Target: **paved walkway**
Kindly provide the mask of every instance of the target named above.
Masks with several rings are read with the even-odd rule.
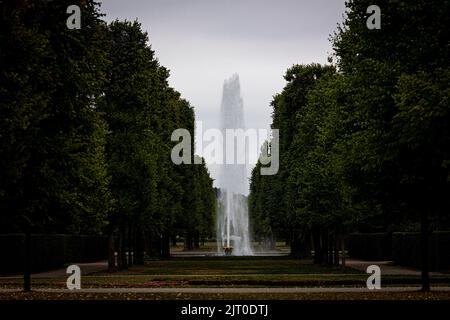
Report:
[[[32,289],[36,292],[61,293],[96,293],[100,294],[105,293],[212,293],[222,293],[241,294],[241,293],[255,294],[288,293],[334,293],[369,292],[411,292],[418,291],[422,288],[418,287],[387,287],[377,290],[372,290],[362,287],[319,288],[315,287],[273,288],[221,288],[223,287],[216,288],[212,287],[194,288],[90,288],[77,290],[59,289]],[[432,291],[450,292],[450,287],[433,287]],[[20,292],[22,289],[0,289],[0,293],[7,293]]]
[[[73,263],[80,267],[82,275],[88,275],[96,272],[105,271],[108,269],[108,262],[106,261],[99,261],[101,262],[85,263]],[[64,269],[59,269],[35,274],[31,275],[35,278],[43,278],[54,277],[67,276],[66,269],[67,268],[62,268]]]
[[[421,275],[421,271],[413,268],[396,265],[391,261],[369,261],[354,259],[346,259],[346,266],[356,269],[360,271],[366,272],[368,265],[377,265],[380,267],[382,275],[413,275],[417,276]],[[437,275],[444,275],[444,273],[438,272],[430,272],[430,276]]]
[[[80,267],[82,275],[87,275],[98,272],[106,271],[108,267],[108,261],[98,261],[100,262],[86,263],[73,263]],[[60,269],[53,270],[37,273],[33,273],[31,278],[51,278],[68,277],[66,272],[67,268],[62,268]],[[14,276],[0,276],[0,279],[9,279],[20,278],[24,275],[16,275]]]

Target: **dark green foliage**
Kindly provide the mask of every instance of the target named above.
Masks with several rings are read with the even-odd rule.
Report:
[[[186,234],[198,240],[211,235],[216,204],[211,179],[205,165],[174,165],[169,156],[174,143],[170,140],[172,131],[179,128],[188,129],[193,137],[195,116],[193,108],[168,83],[169,71],[160,65],[148,43],[148,37],[137,22],[114,22],[108,25],[102,20],[95,1],[1,1],[0,11],[0,154],[0,233],[29,231],[51,233],[99,234],[106,233],[119,242],[115,245],[110,241],[110,250],[119,250],[121,266],[126,267],[125,251],[134,251],[136,259],[142,262],[144,251],[168,255],[167,245],[169,237]],[[69,30],[66,25],[68,6],[74,4],[81,8],[81,30]]]
[[[290,242],[293,256],[303,256],[312,237],[316,262],[337,262],[329,255],[341,247],[341,237],[350,231],[381,232],[402,230],[420,223],[422,230],[422,264],[426,275],[427,235],[432,228],[449,228],[450,192],[450,179],[449,154],[450,150],[449,101],[450,21],[450,3],[446,1],[379,1],[382,17],[381,30],[369,30],[366,26],[367,8],[372,1],[348,1],[349,12],[344,23],[332,38],[338,72],[333,72],[332,68],[313,65],[291,67],[285,77],[288,83],[281,94],[275,96],[272,104],[274,109],[272,127],[280,129],[280,170],[277,176],[259,176],[258,165],[252,175],[250,210],[257,233],[280,222],[281,234]]]
[[[170,140],[172,131],[179,128],[187,129],[194,137],[194,112],[188,102],[180,98],[180,94],[168,86],[169,71],[160,65],[149,45],[147,34],[142,31],[139,23],[114,21],[109,27],[111,46],[109,55],[111,63],[107,85],[101,106],[108,124],[110,132],[107,141],[107,160],[115,204],[110,216],[110,232],[118,231],[121,250],[138,250],[136,241],[142,241],[142,237],[154,244],[147,248],[147,252],[159,252],[163,257],[168,255],[169,238],[179,235],[197,239],[211,234],[212,220],[215,208],[212,181],[204,164],[200,165],[175,165],[171,162],[170,153],[175,143]]]
[[[2,156],[0,162],[0,231],[5,232],[23,230],[30,227],[35,231],[56,232],[96,233],[103,228],[110,201],[104,157],[105,122],[96,110],[97,101],[104,84],[107,61],[105,50],[104,27],[92,2],[84,2],[80,5],[83,17],[83,28],[79,30],[67,30],[65,11],[70,1],[22,1],[2,2],[1,8],[0,61],[0,152]]]

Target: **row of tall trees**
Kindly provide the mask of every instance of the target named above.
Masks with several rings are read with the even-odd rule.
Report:
[[[180,98],[180,94],[168,86],[168,70],[160,66],[147,42],[147,36],[137,23],[115,21],[108,26],[109,45],[108,58],[111,63],[107,75],[108,85],[105,89],[99,103],[99,111],[105,114],[105,118],[110,132],[107,137],[106,151],[109,175],[111,179],[110,186],[114,201],[110,214],[108,227],[111,237],[117,232],[119,252],[125,262],[124,253],[135,249],[137,262],[143,260],[142,252],[146,251],[150,254],[160,254],[165,257],[170,256],[170,238],[174,238],[178,235],[184,236],[187,248],[192,249],[200,237],[211,236],[215,206],[215,195],[209,175],[204,164],[175,166],[170,159],[170,152],[175,142],[170,141],[173,130],[180,128],[188,129],[193,138],[195,117],[193,109],[188,102]],[[145,248],[138,247],[146,242]]]
[[[0,232],[106,234],[110,236],[111,268],[115,265],[114,251],[118,252],[119,268],[127,266],[126,252],[134,251],[135,261],[143,262],[143,254],[169,256],[170,237],[185,236],[190,247],[198,243],[198,239],[212,234],[215,205],[215,195],[211,179],[205,165],[174,165],[169,157],[173,143],[170,138],[173,129],[187,128],[193,137],[195,111],[168,83],[169,71],[160,65],[148,42],[148,37],[138,22],[116,21],[108,25],[103,21],[97,4],[92,1],[71,1],[21,0],[0,2],[0,15],[0,175]],[[68,5],[77,4],[81,9],[81,29],[69,29],[66,24]]]
[[[338,263],[331,253],[341,248],[343,236],[351,231],[394,231],[409,226],[420,225],[422,237],[422,255],[423,287],[428,290],[427,235],[433,227],[449,227],[450,193],[450,87],[450,33],[447,27],[450,21],[450,3],[440,1],[378,1],[381,11],[381,29],[367,29],[367,8],[374,3],[361,0],[347,2],[348,12],[344,23],[332,37],[335,52],[333,65],[296,65],[289,69],[285,76],[287,84],[282,93],[274,96],[272,128],[280,129],[280,172],[274,176],[259,176],[259,163],[251,176],[250,213],[260,237],[275,234],[286,234],[294,256],[306,256],[312,238],[316,262]]]

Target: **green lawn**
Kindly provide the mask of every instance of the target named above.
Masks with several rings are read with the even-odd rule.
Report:
[[[136,287],[140,288],[163,287],[319,287],[366,286],[367,274],[350,268],[345,269],[315,265],[309,260],[298,260],[285,257],[200,257],[198,258],[174,258],[166,260],[152,261],[147,261],[144,266],[135,266],[129,269],[116,273],[99,273],[82,276],[82,288],[119,288]],[[420,285],[420,276],[407,276],[391,275],[382,277],[383,286],[396,285]],[[66,276],[53,278],[33,278],[32,283],[34,288],[66,288]],[[0,288],[20,288],[22,284],[21,276],[11,278],[0,278]],[[441,276],[434,276],[430,279],[434,285],[450,286],[450,274]]]
[[[166,260],[149,261],[143,266],[135,266],[129,270],[123,271],[120,274],[169,275],[226,275],[260,275],[269,274],[273,275],[278,274],[309,274],[360,273],[351,268],[341,269],[315,265],[309,260],[298,260],[285,257],[255,257],[204,257],[182,258],[179,257]]]

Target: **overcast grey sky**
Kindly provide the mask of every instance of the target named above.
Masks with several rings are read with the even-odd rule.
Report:
[[[101,11],[106,14],[106,21],[117,19],[138,20],[149,35],[151,45],[161,63],[170,70],[169,84],[195,107],[197,120],[202,120],[204,128],[218,128],[223,81],[235,73],[239,73],[247,128],[269,128],[271,121],[271,110],[270,103],[274,94],[281,92],[285,84],[283,77],[287,68],[295,64],[318,62],[325,63],[332,49],[328,37],[342,20],[342,16],[345,10],[345,0],[126,0],[102,0]]]

